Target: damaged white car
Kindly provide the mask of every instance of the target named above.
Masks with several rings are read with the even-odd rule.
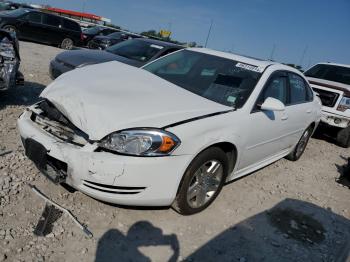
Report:
[[[163,57],[139,69],[115,61],[78,69],[63,75],[46,88],[40,96],[45,100],[27,109],[18,119],[18,126],[27,155],[43,173],[57,183],[65,183],[97,199],[117,204],[144,206],[172,206],[182,214],[193,214],[206,208],[214,201],[225,183],[243,176],[286,156],[293,161],[301,156],[312,133],[318,125],[321,114],[320,102],[300,72],[284,65],[206,49],[186,49]]]

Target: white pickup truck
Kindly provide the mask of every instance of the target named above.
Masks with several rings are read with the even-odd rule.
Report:
[[[338,129],[336,138],[339,145],[347,148],[350,147],[350,65],[337,64],[331,63],[320,63],[315,65],[305,72],[305,75],[314,91],[318,94],[322,102],[322,115],[321,122],[329,126],[335,127]]]

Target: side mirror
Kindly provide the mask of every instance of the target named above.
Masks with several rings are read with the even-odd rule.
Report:
[[[285,106],[280,100],[270,97],[268,97],[261,106],[261,110],[270,111],[283,111],[285,110]]]

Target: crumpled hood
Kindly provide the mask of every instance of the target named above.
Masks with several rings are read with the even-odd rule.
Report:
[[[113,54],[109,52],[100,50],[74,50],[70,51],[66,51],[61,53],[56,56],[56,58],[62,61],[75,67],[85,64],[95,64],[113,61],[117,61],[128,64],[133,66],[142,67],[143,63]]]
[[[154,127],[158,128],[195,117],[232,109],[201,97],[160,78],[144,70],[116,62],[110,62],[77,69],[63,75],[51,84],[42,92],[41,97],[49,100],[76,126],[89,135],[90,140],[99,140],[113,132],[129,128],[142,127]]]

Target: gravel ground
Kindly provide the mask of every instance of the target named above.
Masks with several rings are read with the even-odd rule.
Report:
[[[184,261],[345,261],[349,251],[350,235],[350,191],[346,184],[342,184],[335,182],[342,172],[350,150],[341,148],[326,139],[312,138],[303,156],[298,162],[290,162],[283,159],[244,178],[227,185],[212,206],[200,214],[188,217],[181,216],[168,208],[138,208],[114,206],[99,202],[79,192],[70,193],[62,187],[54,185],[42,176],[24,154],[16,127],[16,120],[25,107],[37,101],[39,92],[51,81],[48,75],[48,63],[61,49],[21,41],[20,45],[22,60],[21,69],[25,77],[25,85],[10,91],[0,93],[0,261]],[[32,183],[58,203],[68,208],[94,232],[94,238],[88,240],[67,216],[63,216],[54,223],[52,232],[45,237],[37,237],[32,233],[44,208],[44,202],[29,189],[26,183]]]

